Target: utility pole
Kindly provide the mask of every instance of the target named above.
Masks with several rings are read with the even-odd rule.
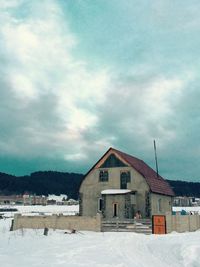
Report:
[[[158,171],[158,167],[157,156],[156,146],[156,142],[154,139],[154,149],[155,157],[156,167],[157,177],[159,177]]]

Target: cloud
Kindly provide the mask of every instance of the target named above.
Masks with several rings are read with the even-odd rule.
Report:
[[[76,58],[73,54],[73,49],[77,41],[68,28],[67,22],[63,18],[62,11],[55,1],[32,1],[27,5],[27,1],[13,1],[8,5],[4,2],[1,20],[1,56],[7,64],[2,64],[0,69],[1,75],[1,97],[5,105],[1,107],[1,124],[5,130],[6,136],[3,129],[1,135],[5,135],[0,143],[1,153],[3,155],[7,154],[25,157],[35,157],[39,156],[52,157],[70,158],[72,151],[78,152],[83,144],[82,131],[92,127],[96,124],[98,119],[94,111],[95,105],[102,102],[106,94],[105,90],[108,83],[108,77],[107,70],[103,70],[98,72],[88,70],[87,63]],[[18,13],[23,7],[29,15],[18,18]]]
[[[198,75],[199,63],[196,55],[199,47],[197,10],[191,7],[187,16],[187,8],[182,6],[178,9],[176,4],[151,4],[127,1],[112,1],[95,4],[88,1],[83,2],[46,0],[40,1],[11,0],[6,2],[2,0],[0,6],[0,95],[1,99],[0,112],[0,158],[2,163],[1,170],[19,173],[41,169],[52,169],[85,172],[111,146],[115,147],[143,159],[154,168],[153,139],[156,139],[159,155],[159,163],[161,174],[169,178],[197,176],[199,171],[192,167],[198,165],[197,160],[199,156],[199,103]],[[174,16],[177,11],[180,16]],[[187,171],[182,167],[187,165]]]
[[[156,139],[157,143],[160,167],[161,174],[169,178],[187,178],[193,176],[193,179],[197,179],[195,172],[191,172],[191,164],[196,163],[197,165],[197,160],[195,156],[197,150],[195,149],[199,134],[194,125],[197,121],[194,115],[198,117],[197,104],[198,98],[196,89],[188,91],[188,87],[197,82],[196,77],[188,73],[180,73],[176,76],[168,77],[156,75],[151,78],[141,79],[138,84],[138,79],[134,80],[134,75],[126,77],[115,82],[115,87],[111,90],[99,116],[100,116],[97,132],[99,137],[111,138],[109,143],[113,146],[139,157],[147,162],[154,168],[154,163],[153,140]],[[183,163],[188,166],[187,170],[183,169]],[[194,113],[191,117],[192,109]]]

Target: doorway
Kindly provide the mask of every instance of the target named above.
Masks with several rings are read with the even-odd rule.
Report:
[[[113,217],[118,217],[118,203],[113,203]]]

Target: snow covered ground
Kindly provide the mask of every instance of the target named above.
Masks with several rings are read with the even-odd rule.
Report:
[[[49,205],[45,206],[39,205],[25,206],[21,205],[17,206],[18,205],[7,206],[9,205],[5,206],[1,205],[0,208],[15,208],[19,211],[15,212],[0,212],[0,214],[3,213],[4,213],[5,216],[9,217],[13,217],[15,213],[20,213],[23,215],[33,215],[44,214],[46,215],[57,214],[61,213],[65,215],[74,215],[78,213],[79,211],[79,205],[73,205],[69,206],[65,205]]]
[[[185,210],[188,214],[189,212],[196,213],[200,214],[200,206],[195,206],[197,207],[173,207],[173,211],[179,212],[183,210]]]
[[[65,231],[59,230],[54,231],[50,230],[48,236],[43,236],[43,230],[34,230],[26,229],[10,232],[9,231],[11,219],[0,219],[0,266],[5,267],[28,267],[26,266],[48,267],[112,267],[200,267],[200,231],[189,233],[181,233],[183,234],[174,233],[166,235],[147,235],[132,233],[106,233],[84,232],[79,232],[75,234],[65,234]],[[73,209],[73,206],[45,206],[54,213],[63,211],[63,209]],[[22,212],[30,212],[33,208],[41,213],[41,209],[46,209],[42,206],[21,206]]]
[[[73,234],[64,234],[65,231],[59,230],[56,231],[50,230],[48,236],[43,236],[43,230],[29,230],[25,229],[12,232],[9,233],[10,219],[0,220],[0,266],[5,267],[19,267],[36,266],[55,267],[59,266],[72,267],[132,267],[136,266],[141,267],[166,267],[170,266],[175,267],[200,267],[200,231],[191,233],[178,234],[176,233],[161,236],[153,235],[147,236],[142,234],[128,233],[106,233],[84,232]]]

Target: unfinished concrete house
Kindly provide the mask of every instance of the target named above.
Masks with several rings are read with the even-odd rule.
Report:
[[[98,213],[102,213],[103,218],[108,219],[116,218],[124,220],[125,219],[132,219],[138,211],[142,218],[151,218],[152,215],[159,214],[165,214],[165,212],[171,211],[174,193],[169,184],[150,167],[144,162],[144,161],[113,148],[110,148],[88,172],[85,176],[80,187],[80,215],[87,216],[94,216]]]

